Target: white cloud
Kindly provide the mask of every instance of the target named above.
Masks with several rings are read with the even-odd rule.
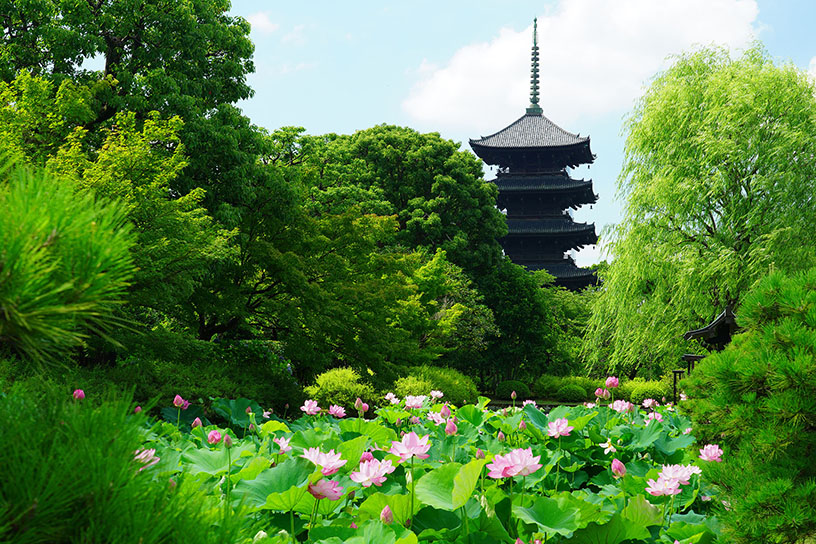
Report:
[[[305,25],[297,25],[288,33],[281,38],[281,43],[287,44],[302,45],[306,43],[304,33]]]
[[[275,32],[281,26],[278,24],[273,22],[270,18],[270,12],[265,12],[257,12],[250,15],[245,19],[250,23],[252,32],[259,32],[263,34],[269,34]]]
[[[666,57],[689,49],[694,45],[725,44],[732,48],[746,47],[758,32],[756,0],[621,0],[601,2],[594,0],[561,0],[557,7],[538,18],[541,76],[540,103],[548,117],[568,130],[581,115],[596,116],[629,110],[652,75],[667,65]],[[417,71],[417,82],[401,106],[418,124],[432,124],[436,129],[463,131],[485,135],[499,130],[524,113],[529,100],[531,26],[519,32],[504,27],[492,41],[468,45],[458,50],[445,66],[437,67],[424,60]]]

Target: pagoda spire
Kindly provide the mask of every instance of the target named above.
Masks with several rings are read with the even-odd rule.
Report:
[[[534,18],[533,35],[533,41],[531,57],[531,86],[530,105],[526,110],[526,114],[538,115],[542,115],[543,111],[539,104],[539,48],[537,42],[537,18]]]

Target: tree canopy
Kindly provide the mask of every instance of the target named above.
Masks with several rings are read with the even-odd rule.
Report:
[[[728,304],[738,307],[747,288],[770,270],[796,271],[811,266],[815,257],[811,238],[816,224],[816,201],[812,196],[816,187],[816,103],[814,87],[806,74],[789,65],[777,66],[759,46],[734,59],[722,49],[704,49],[678,57],[670,68],[656,78],[628,119],[624,166],[618,181],[619,193],[626,201],[623,221],[611,230],[610,253],[614,260],[602,276],[603,286],[591,317],[585,350],[592,366],[631,374],[664,372],[688,348],[681,335],[708,322]]]

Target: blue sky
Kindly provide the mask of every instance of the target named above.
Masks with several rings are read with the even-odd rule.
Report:
[[[412,127],[422,132],[436,132],[467,147],[467,140],[496,132],[522,115],[529,100],[529,57],[533,17],[538,17],[542,64],[541,102],[545,115],[568,131],[590,136],[596,163],[573,172],[574,177],[592,178],[600,201],[590,209],[583,207],[576,215],[576,220],[595,222],[597,232],[620,219],[622,203],[615,199],[615,183],[622,161],[622,120],[653,75],[667,66],[667,57],[692,48],[696,44],[725,44],[736,52],[758,38],[774,57],[816,74],[816,2],[801,0],[532,0],[351,1],[286,2],[267,0],[234,0],[231,12],[252,22],[256,72],[249,79],[256,95],[239,105],[255,124],[271,131],[282,126],[303,126],[309,134],[349,133],[383,123]],[[586,248],[576,257],[582,266],[598,261],[601,248]]]

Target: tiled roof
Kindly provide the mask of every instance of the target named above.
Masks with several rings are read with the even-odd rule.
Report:
[[[509,234],[538,234],[551,233],[553,234],[587,232],[591,231],[594,235],[594,224],[576,223],[567,218],[555,218],[551,219],[535,219],[531,220],[519,219],[508,219],[507,222]]]
[[[526,265],[526,268],[531,271],[535,271],[544,269],[553,276],[560,279],[565,278],[588,278],[594,276],[594,271],[587,269],[577,267],[571,260],[563,263],[553,264],[555,263],[534,264]]]
[[[560,147],[578,144],[589,141],[589,137],[580,137],[566,131],[555,124],[543,115],[531,114],[529,112],[507,127],[491,135],[475,140],[471,139],[469,144],[487,147],[499,148]]]
[[[534,189],[552,189],[550,190],[579,189],[592,188],[592,180],[574,180],[563,174],[557,174],[549,175],[545,174],[535,175],[521,175],[505,174],[498,177],[493,181],[500,190],[509,190],[514,191]]]

